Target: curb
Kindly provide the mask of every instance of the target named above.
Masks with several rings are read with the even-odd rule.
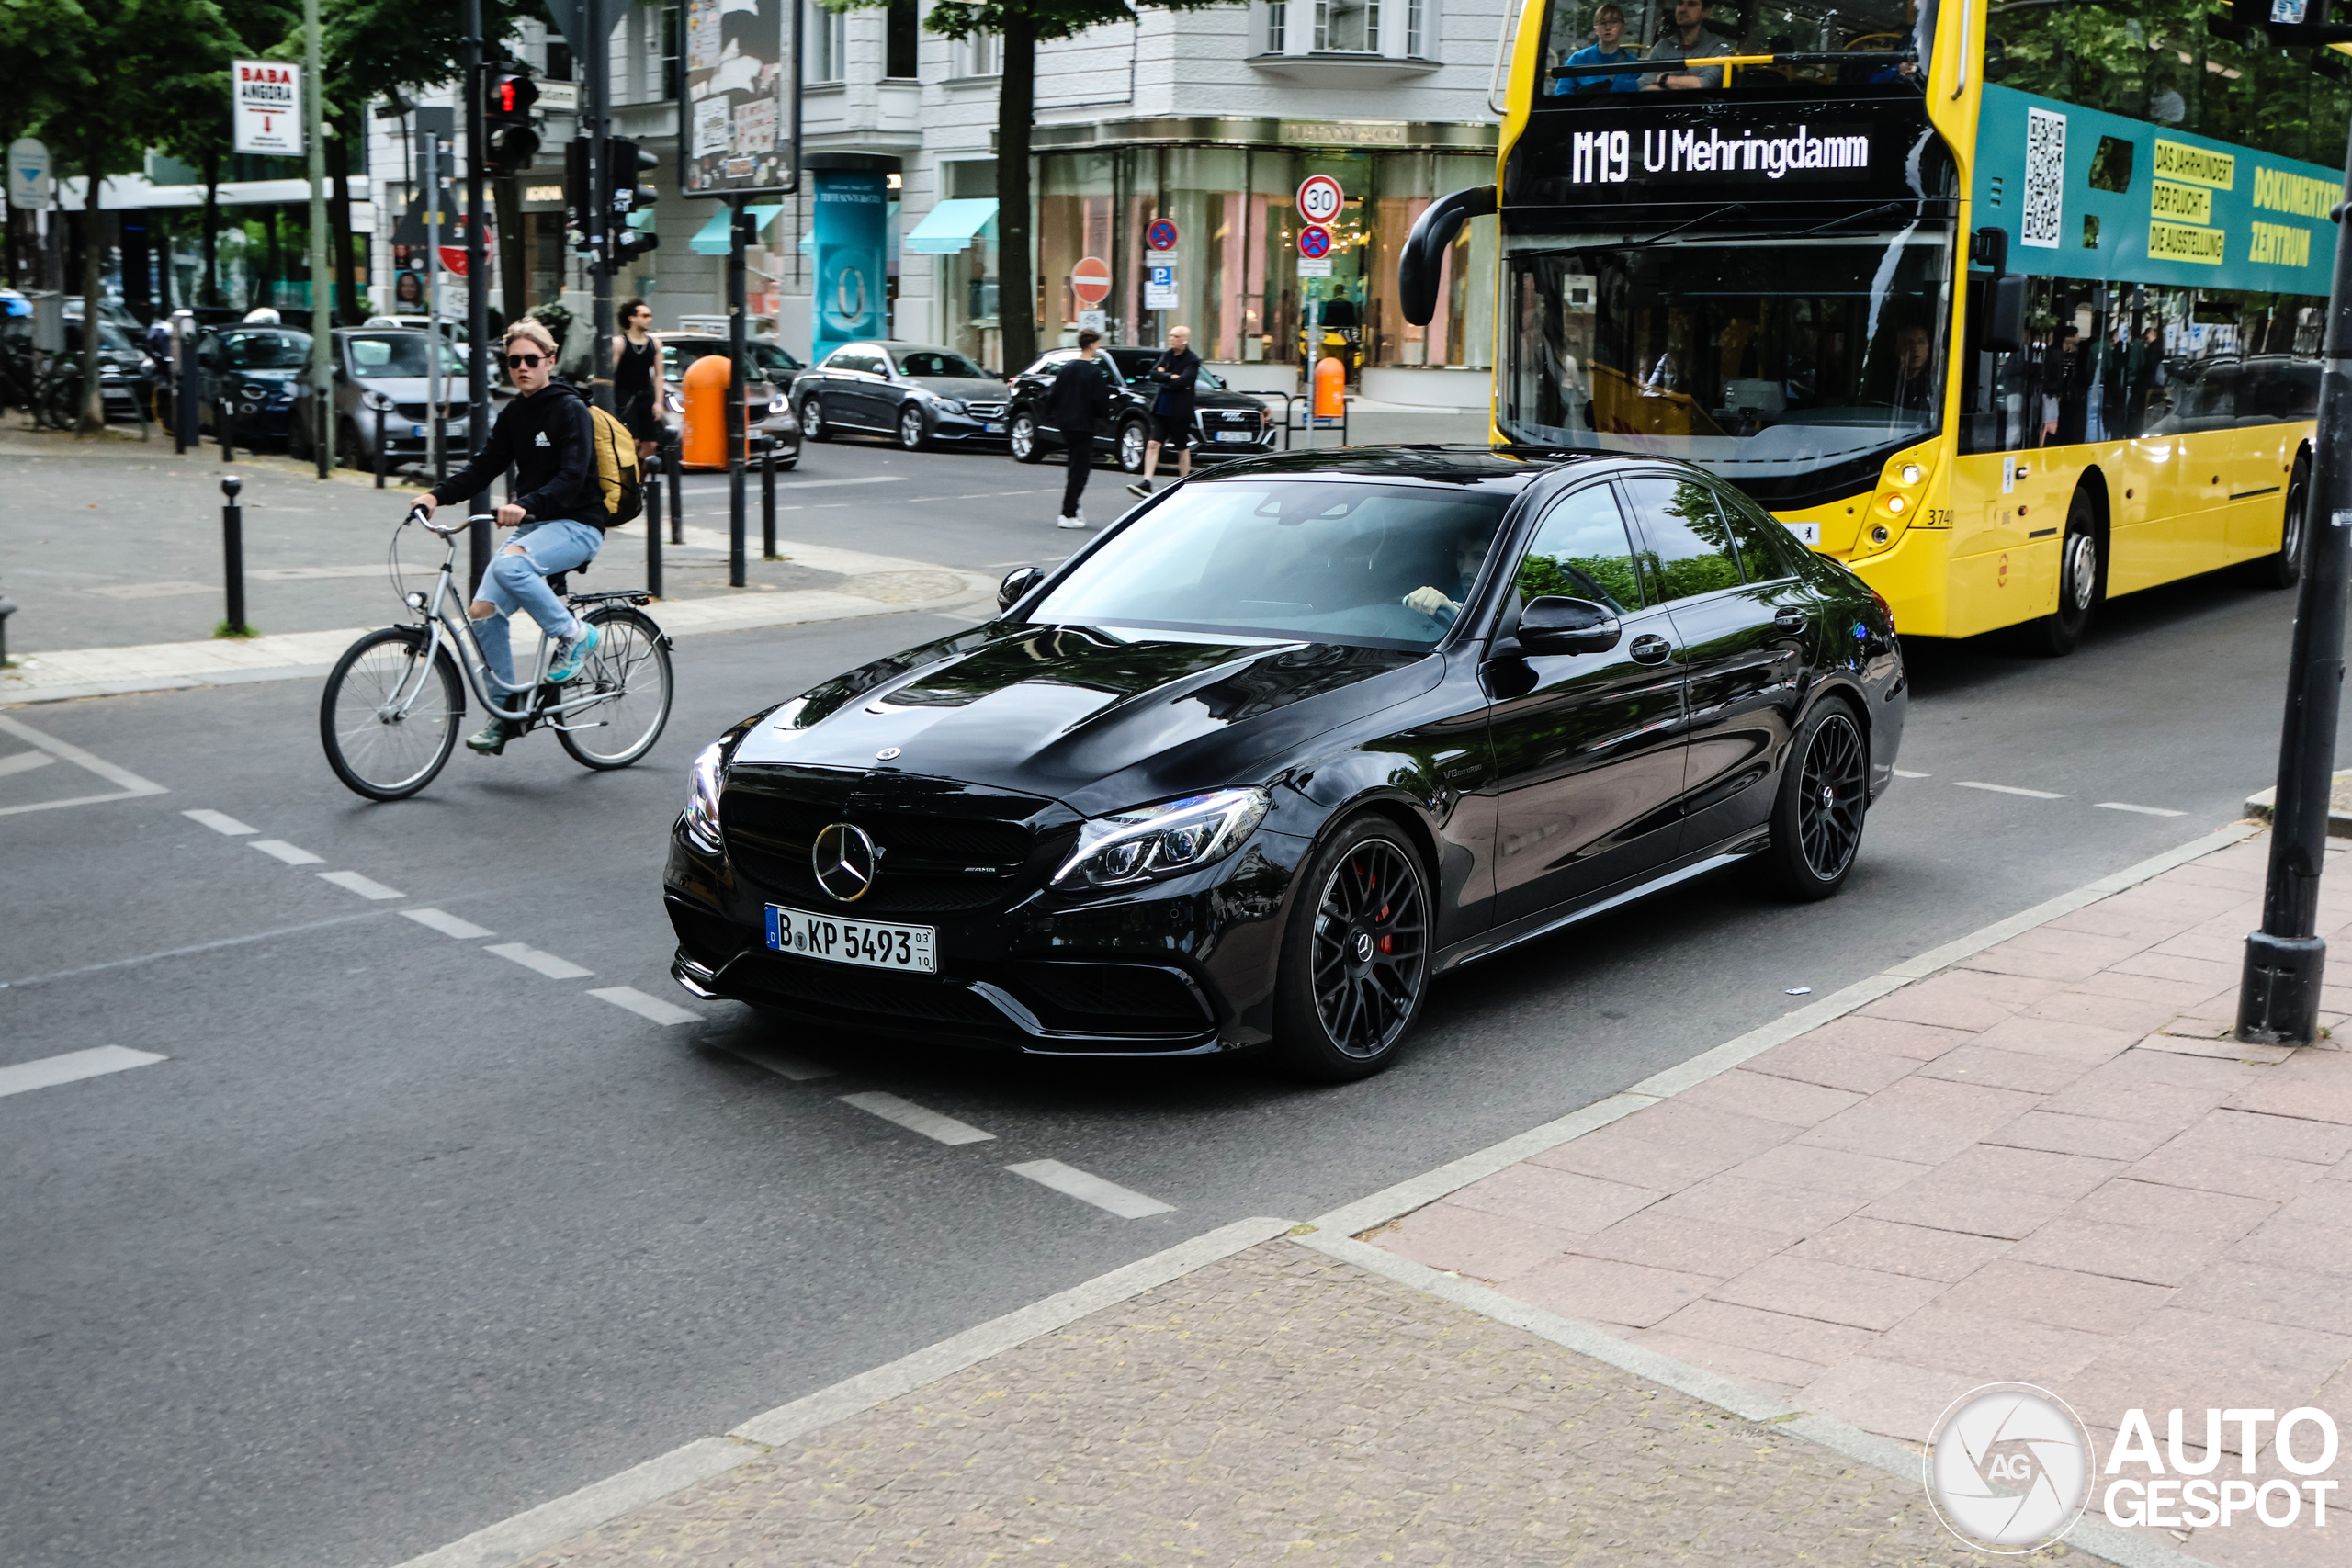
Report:
[[[2083,886],[1882,971],[1582,1109],[1327,1213],[1306,1225],[1264,1216],[1235,1222],[755,1416],[718,1438],[702,1438],[399,1564],[395,1568],[506,1568],[599,1525],[1068,1324],[1278,1236],[1521,1330],[1752,1421],[1764,1421],[1859,1462],[1907,1478],[1922,1475],[1924,1452],[1829,1417],[1803,1412],[1741,1384],[1355,1239],[1355,1235],[1411,1212],[1532,1156],[1574,1140],[1707,1080],[1781,1043],[2011,938],[2263,831],[2256,822],[2241,821]],[[2064,1538],[2067,1547],[2126,1568],[2213,1568],[2203,1560],[2085,1516]]]
[[[2331,800],[2326,832],[2328,837],[2352,839],[2352,769],[2333,773]],[[2275,784],[2248,796],[2245,803],[2247,817],[2268,823],[2274,816],[2276,790]]]

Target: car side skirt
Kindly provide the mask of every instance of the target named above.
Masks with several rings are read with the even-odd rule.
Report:
[[[1445,973],[1676,886],[1745,861],[1769,847],[1770,833],[1752,828],[1729,840],[1678,859],[1662,871],[1600,891],[1587,900],[1544,909],[1442,949],[1433,963],[1433,973]]]

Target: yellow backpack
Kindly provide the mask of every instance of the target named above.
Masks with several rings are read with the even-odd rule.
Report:
[[[596,473],[610,526],[625,525],[639,515],[643,502],[636,438],[614,414],[591,403],[592,434],[596,460]]]

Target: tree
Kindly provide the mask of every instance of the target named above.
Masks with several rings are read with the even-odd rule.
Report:
[[[1000,39],[1001,60],[997,134],[998,229],[1000,261],[1000,314],[1005,369],[1025,367],[1037,352],[1036,285],[1032,270],[1031,132],[1035,109],[1037,44],[1069,39],[1096,26],[1137,19],[1137,9],[1124,0],[938,0],[925,18],[925,29],[956,41],[989,34]],[[1204,10],[1233,0],[1136,0],[1136,6],[1172,11]],[[831,8],[843,11],[886,6],[890,0],[819,0]]]
[[[233,118],[229,78],[224,62],[211,101],[192,103],[187,113],[158,139],[157,148],[200,173],[205,188],[201,227],[204,272],[198,303],[219,306],[218,255],[220,224],[218,193],[224,166],[233,154]],[[300,18],[299,6],[277,0],[215,0],[234,42],[234,55],[256,57],[296,42]]]
[[[85,179],[83,266],[83,434],[104,429],[99,359],[105,226],[99,191],[104,178],[141,168],[147,149],[164,141],[176,125],[226,93],[225,69],[238,44],[215,0],[10,0],[0,14],[0,76],[29,99],[38,134],[51,146],[61,173]]]

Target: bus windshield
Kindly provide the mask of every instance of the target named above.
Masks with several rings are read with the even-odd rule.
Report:
[[[1502,334],[1510,360],[1498,400],[1499,425],[1512,442],[1545,447],[1634,451],[1691,459],[1741,480],[1810,477],[1932,434],[1939,426],[1948,278],[1952,271],[1948,224],[1926,219],[1894,231],[1774,239],[1731,234],[1638,239],[1622,235],[1513,236],[1510,243],[1510,328]]]
[[[1771,96],[1876,89],[1918,90],[1936,26],[1935,0],[1778,0],[1767,6],[1690,0],[1552,0],[1547,17],[1539,95],[1593,106],[1616,94],[1641,92],[1741,92]],[[1772,62],[1724,68],[1702,63],[1716,58],[1753,59],[1770,55]],[[1689,63],[1641,68],[1643,62],[1678,61]]]

